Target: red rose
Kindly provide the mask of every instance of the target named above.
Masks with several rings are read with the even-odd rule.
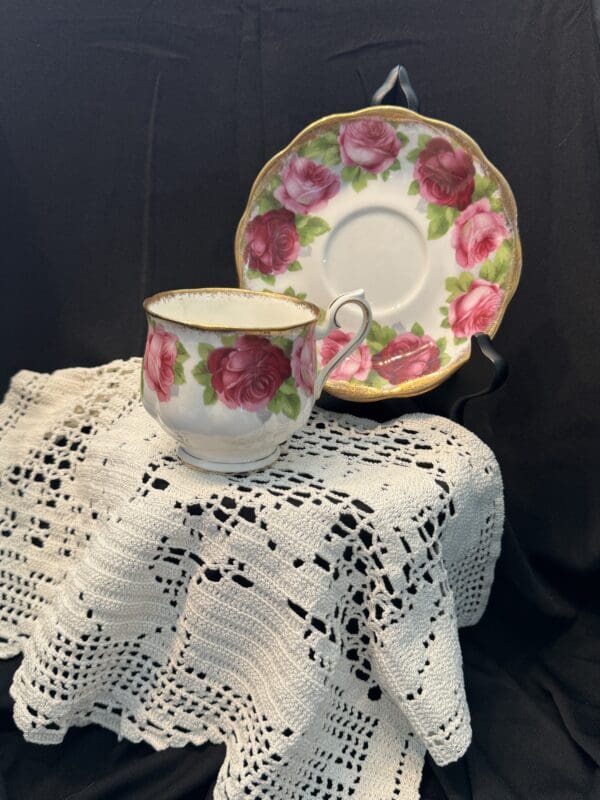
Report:
[[[446,139],[439,137],[433,137],[427,144],[420,153],[414,168],[414,177],[418,182],[421,195],[430,203],[463,209],[470,203],[474,188],[475,169],[470,156],[463,149],[454,149]]]
[[[297,385],[300,388],[308,395],[312,394],[314,390],[314,383],[316,375],[316,351],[314,335],[310,329],[306,337],[297,337],[294,341],[291,356],[291,370]]]
[[[372,366],[376,372],[390,383],[395,385],[414,378],[436,371],[440,366],[440,355],[438,346],[432,338],[427,335],[421,336],[408,332],[400,334],[372,358]]]
[[[299,214],[308,214],[319,210],[325,207],[329,199],[336,195],[340,187],[340,179],[328,168],[308,159],[294,155],[287,163],[281,173],[282,183],[275,191],[274,195],[286,209]]]
[[[242,408],[248,411],[258,411],[265,408],[276,393],[280,386],[291,374],[290,361],[282,350],[263,337],[252,335],[242,335],[237,340],[234,347],[223,347],[214,349],[210,354],[207,361],[207,367],[212,376],[211,383],[220,400],[231,409]]]
[[[334,380],[349,381],[353,378],[359,381],[365,381],[371,368],[371,352],[364,342],[334,368],[329,377]],[[353,339],[353,335],[337,329],[324,338],[321,348],[321,357],[323,366],[327,364]]]
[[[165,402],[169,400],[171,395],[171,387],[174,381],[174,365],[177,358],[177,336],[164,330],[160,324],[149,328],[147,337],[143,362],[144,375],[146,383],[156,394],[160,402]]]
[[[397,157],[401,146],[393,126],[382,120],[371,116],[341,124],[338,140],[340,147],[341,160],[345,166],[356,165],[373,174],[381,173],[390,167]]]
[[[280,274],[286,271],[287,267],[296,260],[300,247],[298,233],[295,226],[295,218],[293,213],[286,209],[270,210],[264,214],[254,217],[246,229],[246,246],[244,256],[249,268],[256,270],[264,274]]]
[[[492,283],[482,279],[476,279],[472,283],[468,291],[460,295],[451,302],[448,313],[448,319],[455,336],[459,338],[467,338],[476,333],[486,331],[494,320],[502,300],[504,292],[497,283]]]
[[[451,239],[451,243],[456,252],[456,261],[462,268],[469,268],[480,263],[490,256],[509,235],[504,216],[496,212],[492,212],[489,199],[485,197],[470,205],[459,215],[454,224]]]

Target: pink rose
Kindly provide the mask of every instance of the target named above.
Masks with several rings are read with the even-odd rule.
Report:
[[[342,162],[347,166],[356,165],[373,174],[381,173],[391,166],[397,157],[401,146],[393,126],[383,120],[372,117],[364,117],[341,125],[338,139],[339,143]]]
[[[440,368],[440,356],[439,349],[435,341],[428,335],[419,336],[410,332],[406,332],[399,335],[385,346],[379,353],[373,356],[373,367],[378,374],[390,383],[395,385],[435,371]]]
[[[418,182],[421,195],[430,203],[463,209],[470,203],[474,188],[474,180],[475,170],[470,156],[463,149],[454,149],[446,139],[439,137],[433,137],[421,151],[414,168],[414,177]]]
[[[329,199],[336,195],[340,187],[340,179],[328,168],[308,159],[294,155],[287,163],[281,173],[282,183],[275,191],[274,195],[282,204],[286,208],[298,214],[308,214],[319,210],[325,207]]]
[[[265,408],[276,393],[280,386],[291,374],[290,361],[282,350],[263,337],[252,335],[242,335],[237,340],[234,347],[219,347],[210,352],[207,362],[207,367],[212,376],[211,383],[220,400],[231,409],[242,408],[248,411],[258,411]]]
[[[354,378],[361,381],[366,379],[371,369],[371,354],[367,345],[363,343],[343,360],[330,374],[330,379],[348,381]],[[321,348],[321,356],[322,364],[326,365],[338,354],[340,350],[348,344],[354,335],[336,329],[324,339]]]
[[[297,337],[293,344],[291,358],[291,370],[296,383],[307,395],[311,395],[314,390],[314,383],[316,372],[316,352],[314,335],[311,329],[305,337]]]
[[[292,212],[286,209],[270,210],[264,214],[254,217],[247,227],[246,232],[246,245],[244,256],[249,268],[256,270],[264,274],[280,274],[286,271],[287,267],[296,260],[300,247],[298,233],[295,226],[295,218]]]
[[[469,206],[459,215],[454,224],[451,240],[451,244],[455,249],[457,263],[464,268],[469,268],[483,261],[496,250],[499,246],[509,235],[505,219],[502,214],[491,211],[490,203],[488,198],[483,198]]]
[[[171,389],[174,379],[174,366],[177,356],[177,336],[164,330],[161,325],[156,325],[153,329],[150,325],[148,331],[143,362],[144,375],[146,383],[157,395],[160,402],[165,402],[169,400],[171,395]]]
[[[467,338],[476,333],[485,331],[494,320],[502,300],[504,293],[498,284],[481,279],[476,279],[472,283],[468,291],[460,295],[451,302],[448,314],[448,319],[454,335],[458,338]]]

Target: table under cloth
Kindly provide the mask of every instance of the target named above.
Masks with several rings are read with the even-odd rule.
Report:
[[[215,799],[268,798],[272,800],[411,800],[417,797],[425,750],[441,765],[458,759],[468,747],[471,735],[457,627],[476,623],[485,608],[500,547],[504,508],[501,476],[493,453],[474,435],[448,419],[414,413],[384,424],[316,409],[305,429],[283,446],[281,459],[264,472],[227,476],[199,473],[178,462],[174,443],[142,409],[138,399],[140,360],[132,359],[90,369],[65,369],[49,375],[23,371],[15,375],[0,411],[0,657],[24,653],[11,689],[16,723],[30,742],[59,743],[69,727],[97,723],[132,741],[146,741],[158,749],[208,741],[226,743],[227,754],[214,791]]]

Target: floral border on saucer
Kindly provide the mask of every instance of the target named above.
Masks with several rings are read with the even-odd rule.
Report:
[[[265,168],[266,178],[259,182],[259,191],[252,191],[248,208],[239,225],[236,252],[242,286],[261,281],[266,292],[282,282],[278,277],[302,271],[302,250],[331,229],[326,217],[327,206],[345,184],[358,193],[367,192],[374,181],[388,182],[399,170],[413,170],[407,195],[419,195],[419,208],[427,218],[427,240],[447,239],[454,254],[456,273],[445,280],[444,304],[439,308],[439,329],[426,331],[418,320],[406,321],[412,326],[407,330],[384,326],[374,321],[364,343],[331,373],[327,386],[335,394],[364,400],[355,391],[361,387],[383,396],[401,393],[401,385],[442,372],[449,375],[468,357],[468,341],[477,332],[494,333],[518,280],[520,265],[520,244],[516,227],[516,210],[507,183],[462,131],[462,142],[445,130],[436,130],[443,125],[403,110],[398,121],[390,122],[390,114],[372,110],[333,118],[311,127],[311,137],[302,134]],[[326,364],[351,337],[342,330],[333,332],[320,344],[320,365]],[[306,294],[297,290],[291,283],[281,292],[304,299]],[[354,391],[339,390],[342,383],[349,385]]]

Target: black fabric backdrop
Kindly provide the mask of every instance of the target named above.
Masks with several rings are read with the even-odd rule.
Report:
[[[450,121],[470,133],[509,179],[517,198],[524,251],[523,280],[496,341],[512,365],[509,382],[495,397],[473,403],[466,422],[493,444],[503,469],[510,522],[489,609],[480,625],[461,634],[475,739],[464,760],[443,770],[428,766],[422,795],[431,800],[572,800],[600,798],[600,658],[598,447],[600,439],[597,351],[600,256],[600,88],[599,51],[590,0],[373,0],[241,0],[53,0],[5,0],[0,9],[0,393],[18,368],[48,370],[71,365],[89,365],[141,353],[145,333],[140,301],[153,291],[180,286],[236,285],[231,242],[252,181],[263,162],[313,118],[364,106],[391,66],[401,61],[408,68],[427,115]],[[13,725],[7,691],[16,660],[0,665],[0,800],[207,799],[224,751],[213,746],[155,753],[148,746],[129,744],[96,727],[71,731],[62,746],[45,748],[25,744]]]

